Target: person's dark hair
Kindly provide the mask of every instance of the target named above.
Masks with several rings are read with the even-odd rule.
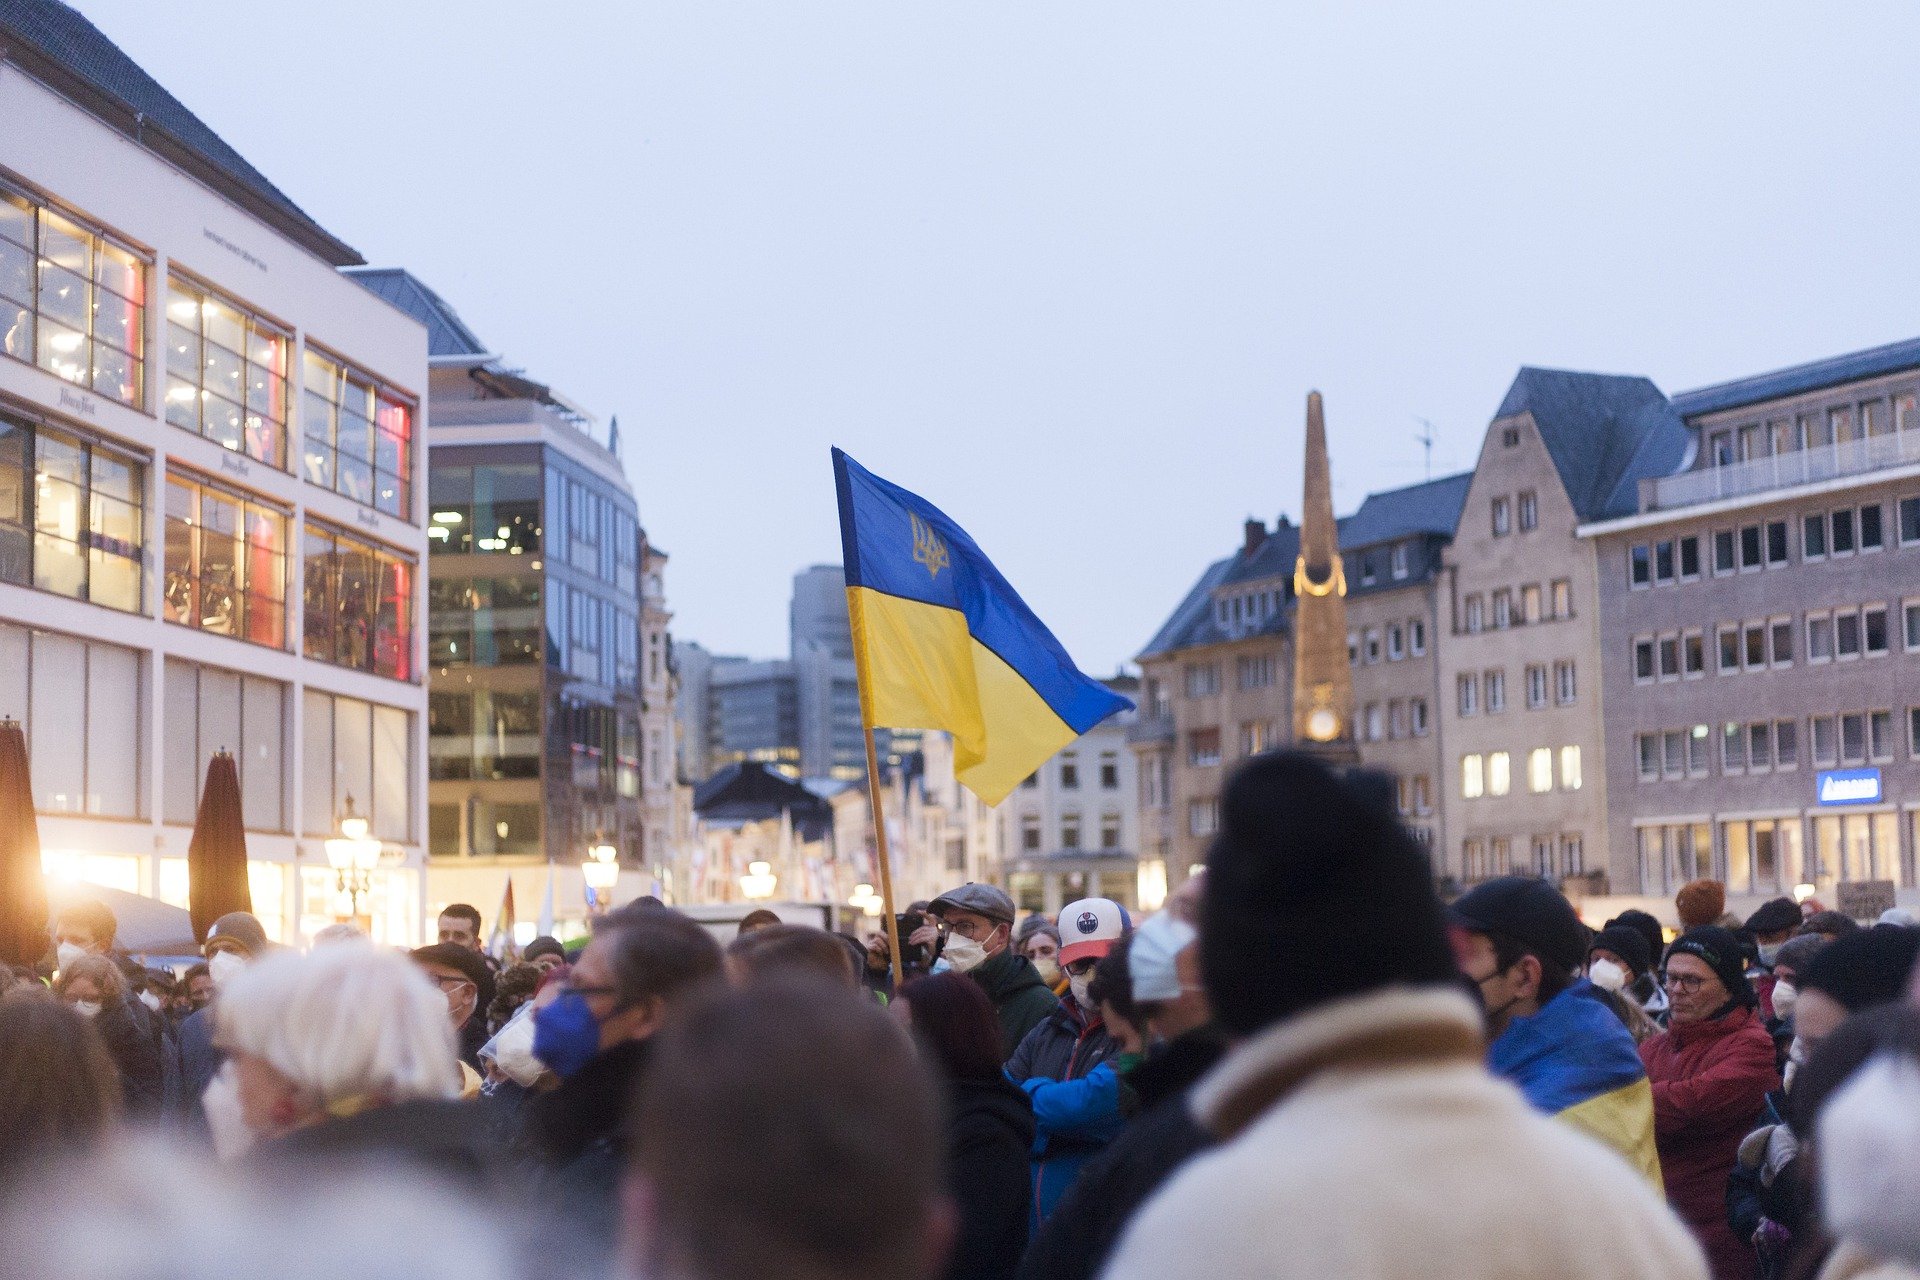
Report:
[[[111,909],[97,900],[89,899],[72,903],[60,909],[55,916],[56,929],[63,925],[72,924],[86,929],[100,948],[112,948],[117,936],[117,920]]]
[[[1140,1016],[1134,997],[1128,958],[1135,933],[1129,932],[1117,941],[1097,966],[1088,987],[1088,994],[1096,1010],[1107,1004],[1130,1025],[1139,1026]]]
[[[1572,973],[1563,969],[1554,961],[1508,936],[1498,932],[1485,932],[1486,936],[1493,947],[1498,968],[1495,972],[1504,973],[1527,956],[1532,956],[1539,964],[1540,972],[1538,1001],[1543,1005],[1565,991],[1575,981]]]
[[[534,964],[519,962],[507,966],[499,975],[495,983],[495,996],[484,1011],[490,1031],[497,1032],[523,1004],[535,995],[546,971]]]
[[[1825,1038],[1796,1074],[1788,1099],[1790,1127],[1803,1144],[1812,1138],[1820,1113],[1830,1099],[1867,1060],[1881,1052],[1895,1052],[1910,1057],[1920,1057],[1920,1011],[1903,1003],[1878,1005],[1850,1016]]]
[[[21,990],[0,1000],[0,1186],[16,1173],[29,1174],[51,1156],[96,1139],[114,1122],[122,1106],[119,1073],[100,1035],[89,1020],[64,1003],[36,990]]]
[[[120,1000],[127,990],[125,977],[121,969],[106,957],[97,955],[84,955],[60,972],[54,987],[55,994],[63,996],[73,983],[84,980],[92,983],[99,993],[102,1002],[110,1006]]]
[[[738,925],[736,937],[744,937],[758,930],[780,925],[782,921],[780,915],[769,909],[762,908],[752,910],[742,917]]]
[[[1637,931],[1647,940],[1650,968],[1657,969],[1662,964],[1666,945],[1664,929],[1656,917],[1644,910],[1629,908],[1606,922],[1603,928],[1608,929],[1618,926],[1625,926]]]
[[[204,976],[210,979],[211,975],[210,967],[205,961],[194,963],[183,972],[176,984],[177,989],[183,991],[189,987],[196,978]]]
[[[799,971],[810,972],[832,981],[851,986],[857,981],[859,972],[850,953],[837,935],[805,925],[775,923],[740,935],[726,947],[726,957],[742,980],[758,980],[777,973]]]
[[[530,962],[543,955],[552,955],[564,962],[566,958],[565,948],[557,939],[546,935],[542,935],[533,939],[522,951],[522,960]]]
[[[451,917],[464,920],[470,924],[476,940],[480,937],[482,918],[478,910],[470,904],[462,903],[452,903],[439,912],[439,917]]]
[[[1809,915],[1799,928],[1799,934],[1821,934],[1836,940],[1860,931],[1861,927],[1853,918],[1837,910],[1825,910]]]
[[[914,1032],[948,1077],[956,1080],[991,1081],[1003,1075],[1002,1033],[992,1002],[979,984],[963,974],[948,972],[910,980],[899,995],[906,1002]]]
[[[721,975],[722,961],[720,946],[704,927],[678,912],[659,909],[609,913],[596,925],[595,936],[609,939],[608,958],[613,974],[617,1004],[624,1008],[658,997],[671,1004],[684,993]]]
[[[1394,813],[1347,788],[1325,764],[1302,752],[1277,752],[1253,758],[1232,777],[1222,801],[1222,829],[1206,858],[1201,953],[1204,981],[1219,1023],[1244,1035],[1327,1002],[1396,985],[1453,987],[1459,980],[1440,903],[1434,892],[1428,858]]]
[[[944,1134],[936,1082],[888,1013],[847,989],[816,978],[784,974],[740,988],[712,992],[686,1009],[661,1032],[637,1098],[628,1142],[637,1189],[651,1204],[631,1264],[639,1274],[697,1276],[704,1280],[759,1280],[771,1276],[820,1279],[858,1275],[865,1280],[927,1280],[940,1266],[931,1238],[943,1181]]]

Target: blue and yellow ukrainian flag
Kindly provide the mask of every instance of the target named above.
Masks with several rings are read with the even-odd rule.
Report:
[[[1055,752],[1131,702],[1079,671],[1064,650],[962,528],[928,502],[866,471],[838,448],[833,450],[853,643],[868,731],[876,727],[946,731],[953,737],[957,778],[990,806],[997,803]]]
[[[1536,1015],[1514,1019],[1503,1034],[1489,1046],[1488,1066],[1492,1073],[1516,1084],[1535,1108],[1581,1130],[1619,1152],[1658,1190],[1664,1186],[1656,1144],[1653,1091],[1630,1033],[1584,977],[1550,1001]]]

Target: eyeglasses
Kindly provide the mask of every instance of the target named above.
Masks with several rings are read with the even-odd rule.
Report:
[[[617,994],[618,989],[611,985],[584,985],[565,979],[560,985],[562,991],[571,992],[585,997],[604,996],[613,996]]]
[[[1070,963],[1065,966],[1067,972],[1074,976],[1083,976],[1094,971],[1099,962],[1098,958],[1090,957],[1083,957]]]
[[[1684,975],[1668,973],[1665,976],[1665,983],[1669,990],[1685,993],[1691,993],[1702,989],[1709,979],[1698,975]]]
[[[454,975],[437,975],[429,974],[430,979],[444,992],[453,992],[464,986],[476,986],[473,982],[466,978]]]

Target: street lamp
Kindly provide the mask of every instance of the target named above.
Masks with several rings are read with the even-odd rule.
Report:
[[[368,837],[369,825],[367,819],[357,814],[352,798],[349,794],[345,799],[343,812],[338,824],[339,836],[325,840],[324,846],[328,863],[336,873],[339,892],[348,895],[351,905],[351,917],[365,927],[371,924],[369,918],[362,910],[362,897],[370,892],[370,874],[378,864],[383,847],[381,841]]]
[[[617,883],[620,871],[617,860],[617,851],[613,845],[600,841],[589,847],[581,869],[587,888],[589,913],[599,914],[605,911],[610,902],[611,892]]]
[[[743,896],[753,900],[764,900],[774,896],[778,878],[772,873],[770,863],[763,861],[749,863],[749,873],[738,878]]]
[[[867,917],[878,917],[881,913],[883,901],[870,884],[864,882],[856,885],[848,901],[849,905],[859,910]]]

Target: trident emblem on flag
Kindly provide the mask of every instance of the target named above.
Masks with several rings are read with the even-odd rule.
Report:
[[[949,553],[945,544],[928,524],[916,514],[909,513],[913,538],[913,559],[927,568],[931,578],[937,579],[939,573],[950,565]]]

